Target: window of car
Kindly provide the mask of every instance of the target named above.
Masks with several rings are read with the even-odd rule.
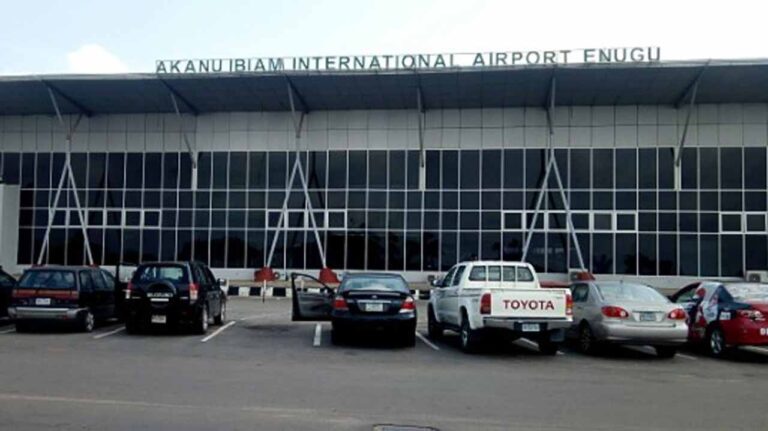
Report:
[[[696,288],[688,288],[686,291],[682,292],[676,297],[675,302],[678,303],[682,303],[693,302],[695,296]]]
[[[469,276],[469,281],[486,281],[487,273],[487,266],[477,265],[471,269]]]
[[[21,278],[19,282],[19,288],[26,288],[55,289],[67,290],[76,288],[75,281],[75,274],[71,271],[47,270],[36,270],[34,271],[27,271]]]
[[[79,271],[80,292],[90,292],[94,291],[90,271]]]
[[[115,280],[113,276],[109,273],[105,271],[102,270],[101,274],[103,277],[108,290],[114,290],[115,288]]]
[[[7,274],[3,273],[0,273],[0,287],[12,287],[15,285],[15,281],[12,277]]]
[[[505,282],[512,282],[516,281],[516,267],[512,266],[504,266],[502,269],[502,280]]]
[[[174,283],[188,283],[189,281],[187,273],[184,267],[180,265],[167,265],[153,264],[151,265],[144,265],[139,267],[134,274],[133,281],[137,283],[143,283],[162,280]]]
[[[462,277],[464,271],[466,267],[462,265],[458,267],[455,275],[452,282],[451,286],[456,286],[459,284]]]
[[[497,282],[501,281],[501,267],[499,266],[489,266],[488,269],[488,281],[493,281]]]
[[[576,303],[582,303],[588,300],[589,293],[589,289],[588,285],[584,284],[578,284],[573,286],[573,301]]]
[[[96,271],[92,271],[90,274],[92,281],[94,287],[95,285],[95,289],[101,291],[105,291],[109,290],[102,274]]]
[[[626,301],[652,303],[656,304],[667,303],[670,301],[650,286],[638,284],[618,282],[619,283],[601,283],[596,285],[600,294],[607,302],[618,301]]]
[[[377,291],[388,290],[406,293],[410,294],[410,290],[405,280],[399,276],[370,276],[361,275],[357,276],[345,277],[340,286],[338,291],[363,290],[370,290]]]
[[[534,277],[532,272],[531,272],[529,268],[520,266],[521,267],[517,267],[517,281],[520,282],[530,282],[534,281]]]
[[[457,267],[452,267],[443,279],[440,284],[440,287],[443,287],[450,286],[454,275],[457,269]]]

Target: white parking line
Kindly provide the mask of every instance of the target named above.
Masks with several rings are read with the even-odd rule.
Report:
[[[14,332],[16,331],[15,327],[11,327],[11,328],[0,331],[0,334],[5,334],[9,333]]]
[[[230,327],[236,324],[236,321],[231,321],[219,328],[211,334],[202,339],[201,342],[205,343],[206,342],[218,335],[225,330]]]
[[[248,316],[238,319],[238,321],[244,321],[261,319],[273,317],[288,317],[291,315],[288,313],[283,312],[279,313],[271,313],[252,315]]]
[[[684,359],[693,360],[698,360],[698,358],[685,354],[679,353],[678,352],[676,356]]]
[[[319,323],[317,323],[315,329],[313,344],[314,347],[318,347],[321,345],[322,325]]]
[[[98,334],[94,336],[93,335],[93,339],[100,339],[117,333],[121,332],[125,330],[125,326],[122,326],[118,328],[111,331],[106,332]]]
[[[428,346],[434,350],[439,351],[440,349],[439,347],[430,341],[420,333],[417,330],[416,335],[417,337]]]

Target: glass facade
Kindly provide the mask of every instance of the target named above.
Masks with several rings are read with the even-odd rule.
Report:
[[[466,258],[520,260],[526,231],[534,230],[528,259],[542,272],[564,272],[578,264],[574,246],[567,231],[564,208],[552,178],[541,216],[533,224],[533,212],[548,158],[545,149],[492,149],[484,150],[427,150],[424,162],[424,184],[420,184],[420,160],[418,150],[332,150],[302,153],[312,206],[330,267],[341,270],[441,271]],[[586,265],[596,274],[742,276],[745,270],[768,268],[766,204],[766,147],[700,147],[684,149],[680,169],[674,167],[674,147],[650,148],[558,148],[556,153]],[[263,266],[275,234],[295,153],[283,151],[247,152],[201,152],[196,173],[186,152],[73,153],[71,162],[87,217],[80,221],[70,189],[63,193],[53,220],[47,263],[85,264],[85,248],[80,223],[85,223],[95,260],[100,264],[197,258],[216,268],[257,268]],[[18,263],[29,264],[38,257],[64,158],[62,153],[4,153],[0,154],[3,181],[21,185],[21,200]],[[287,235],[280,235],[272,267],[313,270],[322,266],[304,197],[297,179],[288,200]]]

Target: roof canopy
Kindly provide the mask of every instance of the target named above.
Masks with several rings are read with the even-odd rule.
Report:
[[[175,112],[170,94],[175,94],[180,111],[198,113],[233,111],[289,111],[288,84],[295,88],[297,109],[307,110],[388,109],[417,109],[417,90],[421,91],[424,109],[543,106],[547,103],[553,76],[556,80],[557,105],[675,104],[683,102],[696,80],[700,77],[696,102],[701,103],[768,103],[768,60],[747,61],[672,62],[637,64],[603,64],[494,68],[467,68],[389,72],[326,72],[271,74],[226,74],[182,75],[131,74],[115,75],[61,75],[0,77],[0,115],[55,114],[47,89],[55,92],[62,113],[108,114],[121,113]]]

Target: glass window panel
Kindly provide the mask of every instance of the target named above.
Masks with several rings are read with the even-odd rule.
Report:
[[[269,187],[277,189],[286,187],[287,177],[287,154],[284,152],[268,152],[268,181]]]
[[[439,236],[439,232],[424,232],[423,237],[423,270],[428,271],[435,271],[439,270],[440,247]]]
[[[386,212],[382,211],[369,211],[367,214],[368,218],[368,222],[367,227],[370,229],[384,229],[386,226]]]
[[[368,193],[368,208],[379,208],[384,209],[387,205],[387,192],[376,192],[372,191]]]
[[[483,191],[482,194],[482,207],[484,210],[491,209],[501,209],[501,192],[493,191]]]
[[[388,151],[389,162],[388,166],[389,178],[389,188],[400,190],[404,189],[406,184],[406,169],[404,169],[406,165],[406,155],[405,151],[393,151]]]
[[[387,175],[388,171],[387,162],[387,151],[369,151],[368,156],[368,172],[369,178],[368,180],[369,188],[382,189],[386,189],[388,185],[388,179]]]
[[[424,215],[424,229],[440,229],[440,212],[434,211],[427,211]]]
[[[441,151],[426,151],[426,189],[440,189],[440,161]]]
[[[446,271],[457,262],[457,232],[441,232],[441,237],[440,248],[441,270]]]
[[[88,158],[89,171],[88,172],[88,187],[93,188],[104,188],[106,184],[106,153],[89,153]],[[41,163],[43,153],[38,156],[38,169],[42,168]],[[38,181],[38,187],[46,187]]]
[[[150,229],[146,229],[142,231],[142,262],[154,262],[159,260],[159,237],[160,235],[158,230]]]
[[[420,162],[420,151],[407,151],[407,189],[415,189],[419,188]]]
[[[568,240],[569,242],[568,234],[564,233],[549,233],[547,236],[547,272],[566,273],[568,268],[567,261]]]
[[[700,221],[700,232],[719,232],[719,218],[717,213],[702,213],[699,215]]]
[[[698,275],[698,250],[699,252],[698,237],[695,235],[680,235],[680,275],[694,276]]]
[[[176,232],[173,230],[163,230],[161,233],[161,242],[160,259],[164,261],[172,261],[176,260]]]
[[[179,177],[179,153],[163,153],[163,187],[167,189],[174,189],[178,187]]]
[[[701,266],[700,275],[703,276],[719,276],[719,252],[718,235],[700,235],[700,268]]]
[[[161,197],[160,192],[156,191],[150,192],[144,191],[143,206],[146,208],[159,208],[160,206]]]
[[[513,233],[505,232],[503,235],[503,247],[502,256],[504,261],[518,261],[522,259],[523,237],[522,233]]]
[[[460,154],[460,168],[459,172],[460,180],[460,185],[462,189],[475,189],[479,188],[480,155],[479,151],[473,150],[463,150]]]
[[[719,194],[716,192],[700,192],[699,195],[700,209],[703,211],[715,211],[719,210]]]
[[[699,148],[699,174],[700,188],[705,189],[714,189],[718,188],[718,175],[719,171],[718,156],[718,148]]]
[[[609,231],[613,230],[613,215],[609,213],[593,213],[593,229],[597,231]]]
[[[160,173],[162,172],[162,153],[146,153],[145,156],[144,183],[144,187],[154,189],[161,188],[161,177]],[[130,155],[129,157],[129,163],[130,161]]]
[[[646,148],[642,148],[638,150],[639,152],[639,167],[638,171],[639,177],[639,186],[643,189],[655,189],[657,184],[657,172],[656,149]]]
[[[502,150],[482,150],[482,188],[487,189],[496,189],[501,188],[501,176],[502,154]]]
[[[613,175],[614,171],[613,166],[613,149],[595,149],[593,152],[593,163],[596,168],[593,171],[593,187],[597,189],[609,189],[613,188]]]
[[[523,192],[503,192],[504,205],[504,209],[523,209]]]
[[[632,231],[636,230],[636,214],[628,214],[620,213],[616,215],[616,229],[619,231]]]
[[[679,213],[679,230],[682,232],[698,232],[698,217],[696,213]]]
[[[3,173],[2,177],[4,182],[11,184],[19,184],[20,166],[20,157],[19,153],[3,153]],[[54,172],[60,173],[61,168],[59,165],[58,169],[54,169]],[[57,168],[55,164],[53,168]]]
[[[677,225],[677,213],[659,213],[659,231],[670,232],[675,232],[678,230]]]
[[[721,232],[742,232],[742,214],[721,214]]]
[[[250,189],[262,189],[266,187],[267,170],[266,165],[267,153],[263,152],[250,152],[248,155],[249,160],[248,173],[248,179],[249,177],[248,185]]]
[[[609,234],[593,234],[592,265],[592,269],[595,274],[612,274],[614,271],[613,248],[613,235]]]
[[[405,193],[403,192],[389,191],[389,209],[405,209]]]
[[[721,210],[726,211],[742,211],[742,191],[724,191],[720,193]]]
[[[228,169],[229,183],[229,189],[244,189],[246,185],[247,175],[247,168],[248,160],[247,153],[243,152],[231,152],[229,155],[229,165]]]
[[[192,237],[192,231],[188,230],[179,230],[177,234],[177,259],[182,260],[193,260],[192,251],[193,242]]]
[[[442,189],[458,189],[459,169],[458,163],[459,155],[459,151],[442,151]]]
[[[538,189],[541,185],[545,171],[545,164],[546,162],[544,154],[544,150],[538,149],[529,149],[525,151],[525,161],[526,183],[525,187],[528,189]]]
[[[346,152],[342,151],[332,151],[329,153],[328,182],[328,187],[334,189],[341,189],[346,188],[347,158]]]
[[[367,180],[367,156],[366,151],[349,151],[349,188],[365,188]]]
[[[745,235],[745,246],[747,251],[745,264],[747,270],[765,270],[768,264],[768,238],[764,235]]]
[[[659,148],[658,153],[658,170],[659,180],[658,187],[661,189],[670,189],[674,188],[674,148],[670,147],[666,148]]]
[[[486,260],[492,260],[496,261],[501,260],[501,239],[502,241],[501,232],[497,231],[493,231],[489,232],[483,232],[480,236],[481,240],[480,247],[480,258]]]
[[[87,177],[86,175],[87,171],[88,153],[73,153],[71,156],[71,165],[74,176],[75,183],[77,184],[78,188],[84,187],[87,183]],[[30,172],[30,173],[34,179],[34,172]],[[139,166],[139,172],[141,172],[141,166]],[[141,179],[139,176],[139,183]]]
[[[440,196],[439,192],[425,192],[425,203],[424,207],[427,209],[440,209]]]
[[[570,152],[570,188],[575,189],[590,189],[591,158],[589,149],[572,149]]]
[[[639,192],[639,209],[646,209],[651,210],[657,208],[657,192]]]
[[[461,209],[479,209],[479,200],[480,196],[479,192],[461,192]]]
[[[403,271],[405,262],[404,259],[404,236],[403,232],[390,231],[387,235],[387,254],[388,264],[387,269],[391,271]]]
[[[365,231],[349,231],[347,235],[347,260],[346,269],[365,269],[365,258],[367,254],[366,239]]]
[[[659,236],[659,275],[677,275],[677,235],[667,235],[663,234]]]
[[[496,230],[501,229],[501,213],[497,212],[489,212],[491,211],[485,212],[485,211],[481,213],[482,217],[482,230]]]
[[[518,189],[523,188],[523,150],[515,149],[504,150],[504,169],[503,173],[504,177],[504,187],[508,189]]]
[[[421,216],[421,212],[413,211],[408,211],[406,214],[406,229],[411,230],[421,230],[421,222],[422,218]]]
[[[636,252],[637,238],[635,234],[616,234],[616,274],[635,275],[637,274],[637,250]]]
[[[459,245],[459,261],[468,261],[477,260],[479,256],[479,234],[475,232],[462,232],[459,236],[460,240]]]
[[[192,184],[192,163],[191,156],[186,153],[181,153],[179,161],[179,188],[184,189],[190,189]]]
[[[622,149],[615,149],[616,188],[623,189],[635,189],[637,186],[637,150],[633,149]]]
[[[759,192],[744,192],[744,211],[766,211],[766,194],[764,190]]]
[[[637,209],[637,192],[616,192],[615,196],[616,200],[616,209],[623,210],[632,210]]]
[[[162,226],[165,227],[175,227],[176,225],[177,212],[176,211],[168,210],[164,210],[162,213]]]
[[[697,155],[698,152],[696,148],[683,148],[681,164],[681,185],[683,189],[696,189],[698,185],[698,172],[697,168],[698,164]]]
[[[612,192],[593,192],[593,209],[600,210],[606,210],[613,209],[613,197],[614,197]]]
[[[743,251],[742,242],[742,237],[739,235],[723,235],[720,237],[721,245],[720,251],[721,261],[721,276],[726,277],[743,277],[743,260],[742,255]]]
[[[51,187],[51,155],[48,153],[37,153],[36,172],[36,188],[47,188]],[[106,156],[102,152],[101,156],[102,162],[101,160],[102,177],[104,172]],[[98,187],[104,188],[104,182],[103,179]],[[56,181],[58,181],[61,172],[57,172]],[[95,169],[99,169],[97,165]]]
[[[721,167],[720,172],[721,188],[726,189],[742,189],[742,148],[720,148],[721,156]]]
[[[475,230],[479,229],[479,212],[471,211],[461,211],[460,214],[460,228],[463,230]]]
[[[421,233],[406,233],[406,270],[421,270]]]
[[[180,192],[179,195],[179,208],[192,208],[193,206],[194,194],[191,192]]]
[[[679,192],[679,208],[682,210],[698,210],[697,192]]]
[[[766,147],[759,147],[757,148],[744,148],[744,166],[745,188],[748,189],[766,190]]]
[[[658,199],[659,197],[659,209],[664,210],[673,210],[677,209],[677,194],[674,192],[659,192]]]
[[[746,232],[766,232],[766,217],[765,213],[760,213],[758,214],[746,214]]]

